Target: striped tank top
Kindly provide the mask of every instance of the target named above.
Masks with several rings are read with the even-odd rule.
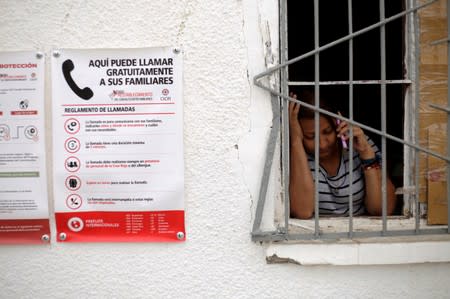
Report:
[[[359,155],[355,150],[353,153],[353,163],[352,167],[353,175],[352,179],[353,183],[350,191],[350,169],[349,152],[343,149],[337,174],[333,176],[328,175],[325,169],[320,166],[319,171],[319,211],[320,215],[337,216],[348,216],[350,207],[349,198],[351,192],[353,195],[353,215],[360,215],[365,213],[364,201],[365,197],[365,188],[364,175]],[[308,163],[315,182],[315,165],[313,156],[308,156]],[[380,155],[380,151],[371,139],[367,137],[369,143],[372,147],[376,155]]]

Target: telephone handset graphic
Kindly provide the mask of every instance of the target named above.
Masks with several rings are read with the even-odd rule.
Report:
[[[71,89],[76,95],[85,100],[89,100],[93,95],[93,91],[88,87],[86,87],[82,89],[75,83],[71,75],[71,73],[74,69],[74,65],[72,61],[73,60],[68,59],[63,62],[62,67],[62,71],[65,79],[67,83]]]

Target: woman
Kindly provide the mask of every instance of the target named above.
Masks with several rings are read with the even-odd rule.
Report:
[[[352,189],[350,189],[349,151],[343,148],[341,138],[349,145],[350,126],[344,120],[337,125],[336,119],[320,113],[319,121],[320,125],[319,133],[319,211],[320,215],[341,216],[349,215],[349,194],[353,192],[353,215],[359,215],[363,214],[382,215],[382,197],[381,184],[382,178],[380,154],[378,149],[372,141],[366,136],[361,128],[353,125],[353,180]],[[315,151],[315,130],[314,111],[291,101],[289,105],[290,127],[290,199],[291,217],[303,219],[308,219],[313,216],[315,209],[315,185],[314,181],[315,171],[314,155]],[[395,207],[395,198],[394,187],[391,181],[387,178],[387,215],[391,215]],[[314,105],[314,93],[305,93],[299,100]],[[331,111],[321,99],[320,104],[322,109]],[[290,97],[297,98],[295,94],[291,93]]]

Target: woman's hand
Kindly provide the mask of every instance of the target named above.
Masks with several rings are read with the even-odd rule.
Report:
[[[290,134],[291,142],[298,141],[302,142],[303,138],[303,133],[302,129],[298,120],[298,114],[300,110],[300,104],[298,103],[293,102],[289,102],[289,122]],[[297,99],[297,95],[291,92],[289,96],[295,99]]]
[[[298,114],[300,110],[300,103],[289,102],[289,118],[290,140],[290,170],[289,187],[290,213],[291,217],[302,219],[307,219],[311,218],[314,212],[315,203],[314,198],[314,184],[307,157],[303,144],[303,131],[298,119]],[[291,92],[289,96],[297,100],[297,95]]]
[[[371,159],[375,157],[375,154],[372,148],[368,142],[363,130],[360,127],[353,125],[353,146],[355,150],[360,154],[361,159]],[[336,130],[338,138],[341,138],[341,135],[347,142],[350,138],[350,125],[345,121],[341,121],[339,125],[337,126]]]

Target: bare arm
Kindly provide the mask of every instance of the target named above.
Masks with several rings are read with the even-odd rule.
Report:
[[[372,167],[364,170],[366,196],[365,197],[365,206],[369,214],[376,216],[382,215],[382,171],[381,167]],[[375,153],[366,138],[362,129],[353,125],[353,132],[354,140],[353,144],[355,149],[359,154],[362,160],[369,160],[375,158]],[[394,186],[389,178],[387,178],[386,188],[387,200],[387,215],[391,215],[395,209],[396,199]],[[347,122],[342,122],[337,128],[338,136],[343,135],[348,139],[347,133],[349,129]]]
[[[365,205],[367,210],[369,214],[376,216],[382,215],[382,193],[381,189],[382,183],[382,168],[372,168],[370,169],[364,170],[365,181],[366,187],[366,192]],[[387,178],[386,190],[387,196],[387,207],[386,214],[391,215],[395,208],[396,197],[395,196],[395,190],[394,186],[389,178]]]
[[[290,204],[290,211],[292,217],[303,219],[308,219],[312,217],[314,210],[314,184],[311,172],[309,168],[307,157],[303,144],[303,135],[302,130],[297,118],[298,113],[300,108],[299,104],[290,102],[289,105],[290,140],[290,182],[289,186]],[[290,94],[295,98],[297,96]]]

